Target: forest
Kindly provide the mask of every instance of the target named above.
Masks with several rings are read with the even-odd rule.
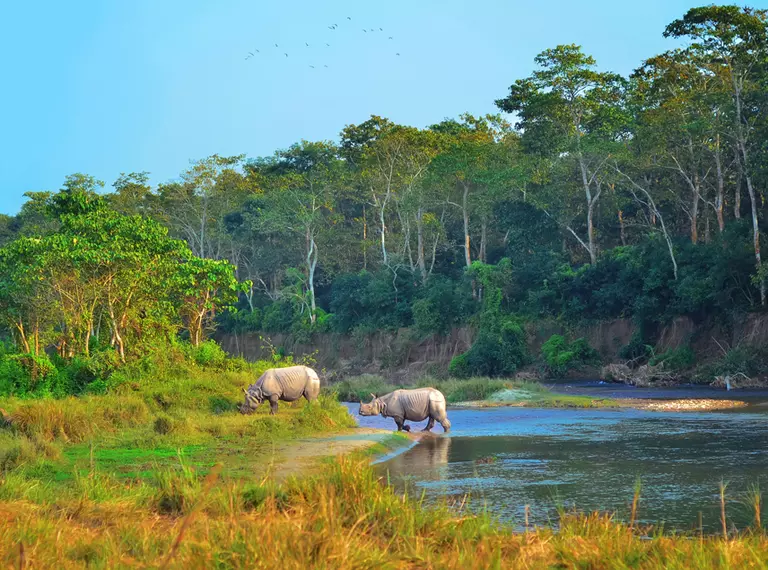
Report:
[[[766,226],[765,190],[768,182],[768,10],[713,5],[691,10],[662,31],[682,47],[648,57],[627,77],[605,70],[578,45],[558,45],[537,55],[531,75],[513,80],[507,93],[490,93],[499,113],[478,116],[467,113],[424,127],[401,125],[378,115],[344,127],[335,141],[300,141],[265,158],[214,155],[194,162],[173,181],[151,187],[148,172],[122,174],[105,192],[105,183],[86,174],[71,174],[56,192],[29,192],[18,215],[0,217],[0,313],[5,341],[0,369],[1,392],[77,393],[90,384],[95,391],[105,373],[179,338],[198,348],[216,327],[223,331],[287,332],[308,337],[315,332],[359,333],[408,327],[423,335],[440,335],[467,323],[479,330],[474,346],[450,365],[455,375],[509,375],[526,363],[522,323],[546,317],[574,324],[629,317],[644,331],[626,354],[641,361],[655,326],[685,314],[696,321],[714,317],[726,323],[765,309],[768,270],[761,257],[761,232]],[[55,385],[38,381],[63,363],[79,362],[90,373]]]

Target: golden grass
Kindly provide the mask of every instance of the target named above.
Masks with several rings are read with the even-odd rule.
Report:
[[[84,497],[65,499],[55,504],[37,504],[26,501],[0,501],[0,566],[18,569],[22,547],[27,568],[119,568],[158,567],[167,561],[167,568],[484,568],[535,569],[539,568],[642,569],[669,568],[765,568],[768,557],[768,539],[760,531],[733,538],[670,536],[642,539],[642,531],[617,523],[604,514],[565,516],[557,533],[543,528],[519,534],[487,517],[451,512],[446,507],[426,508],[403,498],[382,483],[364,463],[357,459],[341,458],[318,476],[290,480],[281,486],[265,483],[258,485],[226,480],[193,481],[189,474],[177,474],[177,484],[191,493],[185,512],[164,515],[154,499],[168,493],[168,488],[140,485],[119,493],[114,500],[97,500]]]

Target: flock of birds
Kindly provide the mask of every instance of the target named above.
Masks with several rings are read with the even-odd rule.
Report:
[[[371,29],[362,28],[362,33],[382,33],[384,32],[383,28],[369,28]],[[257,56],[262,53],[259,49],[254,49],[253,51],[248,53],[244,60],[248,60]],[[334,24],[327,26],[329,30],[334,31],[340,26],[337,24]],[[331,43],[324,42],[326,48],[331,47]],[[283,55],[287,58],[289,57],[289,53],[283,51]],[[307,49],[311,47],[308,42],[304,42]],[[394,36],[388,36],[388,40],[394,40]],[[279,49],[279,44],[275,42],[274,47]],[[315,69],[316,65],[309,65],[308,67]],[[350,23],[353,19],[348,16],[347,19]],[[395,52],[395,56],[400,56],[400,52]],[[328,68],[328,64],[324,64],[323,67]]]

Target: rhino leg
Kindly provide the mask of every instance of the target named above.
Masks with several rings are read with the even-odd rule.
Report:
[[[427,424],[423,430],[421,431],[427,432],[431,431],[431,430],[434,426],[435,422],[435,418],[434,418],[430,416]]]
[[[279,398],[277,395],[273,395],[269,397],[270,409],[270,415],[274,415],[277,413],[278,409],[278,402]]]
[[[440,423],[444,430],[444,432],[448,432],[450,430],[451,426],[451,422],[445,417]]]
[[[410,432],[410,426],[405,425],[405,421],[403,417],[396,416],[393,418],[397,426],[398,430],[399,431],[403,431]]]

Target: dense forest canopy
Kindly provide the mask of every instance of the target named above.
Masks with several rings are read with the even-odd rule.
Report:
[[[410,327],[424,334],[442,334],[468,321],[481,327],[480,343],[456,367],[490,374],[511,372],[522,361],[520,320],[549,316],[576,322],[629,316],[641,323],[659,323],[678,315],[732,315],[765,309],[768,272],[761,256],[761,231],[766,222],[765,190],[768,184],[768,11],[730,6],[694,8],[665,28],[665,36],[685,39],[686,47],[651,56],[628,77],[605,71],[577,45],[559,45],[538,55],[531,76],[513,81],[508,93],[495,94],[499,115],[464,115],[423,128],[401,125],[379,116],[344,127],[336,141],[301,141],[266,158],[212,156],[195,162],[175,181],[150,188],[147,173],[122,174],[105,193],[102,182],[82,174],[70,175],[58,192],[31,192],[18,215],[0,218],[0,317],[18,350],[34,355],[53,345],[62,357],[89,356],[95,347],[109,347],[121,361],[141,352],[145,345],[183,333],[199,345],[215,322],[226,329],[308,334],[317,330],[343,332]]]

